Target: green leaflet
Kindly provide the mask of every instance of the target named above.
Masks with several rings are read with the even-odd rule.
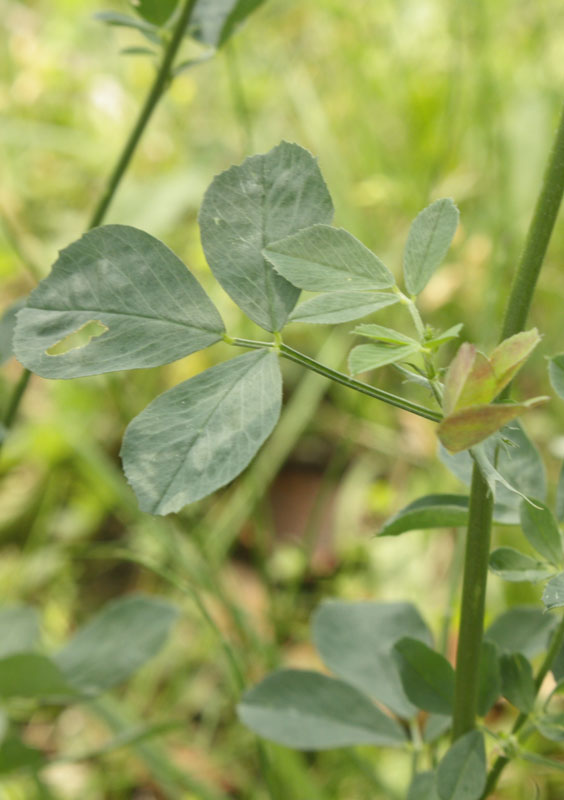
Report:
[[[381,702],[401,717],[412,717],[416,712],[416,708],[407,698],[400,681],[397,664],[392,655],[393,646],[400,637],[409,636],[430,645],[432,641],[430,632],[416,608],[409,603],[349,602],[330,600],[322,603],[315,612],[312,622],[314,643],[325,664],[338,676],[371,697]]]
[[[489,559],[489,567],[492,572],[507,581],[512,582],[525,582],[524,581],[535,582],[543,580],[553,573],[546,563],[538,561],[510,547],[500,547],[491,552]]]
[[[553,578],[547,583],[543,593],[542,599],[546,609],[550,609],[564,607],[564,571]]]
[[[318,750],[364,744],[387,746],[405,745],[405,734],[397,722],[380,711],[367,696],[345,682],[315,672],[298,670],[281,670],[270,675],[244,695],[238,707],[239,718],[248,727],[259,735],[283,745],[300,750]]]
[[[246,314],[259,325],[269,331],[278,331],[283,327],[299,296],[299,290],[278,274],[264,257],[263,250],[272,243],[311,225],[330,222],[334,213],[330,196],[316,161],[308,151],[298,145],[283,142],[266,154],[253,156],[215,177],[204,197],[199,216],[202,242],[207,260],[218,281]]]
[[[66,646],[57,654],[55,661],[68,683],[78,691],[90,694],[96,694],[121,683],[161,649],[178,615],[177,610],[167,602],[159,598],[136,594],[124,597],[108,604],[92,619],[78,631]]]
[[[138,498],[141,509],[156,514],[167,514],[209,494],[232,480],[245,468],[273,429],[279,417],[281,404],[281,374],[276,354],[267,350],[257,350],[213,367],[162,394],[131,422],[126,430],[121,453],[125,473]]]
[[[483,641],[482,645],[479,672],[479,685],[477,705],[477,713],[481,716],[485,716],[497,700],[501,694],[501,679],[498,647],[491,641]]]
[[[395,285],[394,277],[376,255],[351,234],[345,230],[321,224],[317,224],[283,239],[272,243],[264,250],[264,254],[276,270],[280,274],[295,286],[310,291],[329,291],[372,290],[390,288]]]
[[[397,662],[404,691],[411,702],[419,709],[442,715],[448,715],[452,713],[452,706],[454,694],[454,670],[446,659],[423,642],[409,637],[401,638],[394,646],[393,655]]]
[[[157,26],[162,26],[171,16],[178,4],[179,0],[137,0],[132,4],[136,12],[146,21]]]
[[[454,236],[458,225],[459,213],[457,208],[450,198],[443,198],[435,202],[419,213],[411,226],[404,252],[404,273],[405,283],[409,293],[413,295],[419,294],[426,285],[444,258]]]
[[[439,800],[436,788],[436,777],[434,772],[428,771],[414,775],[408,791],[407,800]]]
[[[407,345],[365,344],[357,346],[349,353],[348,364],[350,374],[353,375],[379,368],[386,365],[405,360],[419,351],[420,347],[419,343]]]
[[[35,609],[25,606],[4,607],[0,612],[0,657],[2,657],[20,652],[33,650],[39,637],[39,628],[37,616]]]
[[[253,11],[265,2],[262,0],[198,0],[193,10],[189,30],[190,35],[203,43],[216,48],[220,48]]]
[[[554,617],[545,613],[539,608],[532,606],[523,606],[513,608],[501,614],[489,627],[485,633],[485,639],[492,641],[497,645],[500,651],[507,653],[520,653],[528,658],[532,658],[546,649],[557,621]]]
[[[389,344],[406,345],[416,345],[420,348],[419,342],[408,336],[400,332],[380,325],[368,323],[357,326],[352,333],[358,335],[381,342]]]
[[[562,537],[555,518],[550,510],[545,504],[531,497],[529,502],[524,500],[520,507],[520,518],[522,530],[531,545],[552,564],[559,566],[563,559]]]
[[[22,298],[8,307],[0,318],[0,365],[4,364],[13,354],[13,337],[16,321],[16,314],[25,306],[25,299]]]
[[[502,686],[502,692],[505,698],[523,713],[530,713],[533,709],[537,692],[533,675],[531,664],[522,653],[506,653],[501,656],[500,662]]]
[[[15,356],[29,369],[46,378],[72,378],[119,370],[163,365],[208,346],[221,338],[224,330],[220,316],[200,285],[174,253],[161,242],[148,234],[129,226],[109,225],[91,231],[62,251],[50,275],[30,294],[26,307],[18,313],[14,344]],[[108,329],[88,344],[60,355],[49,355],[47,351],[93,321]]]
[[[393,293],[352,291],[350,292],[330,292],[314,297],[299,304],[292,312],[289,317],[289,322],[301,322],[319,324],[337,324],[361,318],[381,309],[399,302],[399,296]]]
[[[63,673],[55,663],[47,657],[38,653],[21,652],[8,655],[0,659],[0,698],[5,699],[14,697],[57,700],[71,697],[76,694],[75,689],[67,682]]]
[[[549,360],[549,375],[551,386],[560,398],[564,399],[564,354],[561,354],[554,357]]]
[[[395,536],[413,530],[446,527],[460,527],[466,525],[468,518],[468,497],[461,495],[443,495],[437,494],[422,497],[406,506],[385,522],[379,532],[379,536]]]
[[[486,757],[483,733],[477,731],[471,731],[458,739],[449,749],[440,762],[437,771],[436,785],[440,800],[479,800],[485,787],[486,781]]]

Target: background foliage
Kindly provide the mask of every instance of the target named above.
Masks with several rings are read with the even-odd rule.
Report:
[[[309,640],[308,618],[323,597],[425,600],[423,612],[434,633],[440,631],[449,605],[449,568],[458,558],[455,534],[431,531],[377,541],[372,538],[385,518],[422,493],[459,490],[455,481],[435,459],[435,435],[431,423],[362,398],[287,364],[283,422],[241,481],[163,521],[141,513],[122,476],[117,456],[124,425],[159,392],[224,359],[223,343],[160,369],[58,382],[32,380],[20,423],[3,451],[0,467],[0,599],[3,604],[26,603],[40,609],[45,645],[56,649],[105,602],[135,590],[167,596],[182,614],[162,654],[124,687],[90,706],[74,706],[55,720],[47,709],[36,711],[25,731],[27,743],[69,759],[52,763],[38,785],[24,775],[5,776],[0,785],[5,798],[116,798],[205,797],[266,798],[253,738],[234,718],[237,694],[217,632],[230,641],[248,684],[276,666],[321,667]],[[260,330],[244,319],[205,267],[196,220],[203,193],[214,175],[252,152],[264,152],[283,139],[300,142],[317,156],[335,202],[335,224],[348,228],[398,273],[408,225],[420,208],[438,197],[453,196],[461,209],[461,225],[447,262],[422,297],[422,307],[442,329],[463,320],[465,336],[490,350],[498,337],[505,290],[518,256],[564,90],[564,12],[559,2],[418,0],[288,2],[268,0],[218,58],[178,77],[147,133],[107,221],[137,226],[162,239],[188,263],[220,310],[232,335],[255,337]],[[0,50],[0,215],[0,308],[29,291],[55,260],[57,250],[79,237],[153,73],[146,58],[120,55],[119,49],[139,44],[135,33],[104,26],[91,15],[105,8],[124,11],[127,3],[0,0],[0,15],[6,30]],[[403,756],[361,748],[307,757],[272,746],[267,749],[283,797],[399,798],[408,780]],[[524,397],[547,391],[544,357],[562,351],[564,226],[557,226],[530,320],[545,335],[520,383]],[[352,341],[345,325],[336,330],[296,324],[287,341],[342,369]],[[544,451],[553,483],[564,452],[564,411],[556,400],[525,423]],[[497,795],[504,798],[559,797],[563,779],[518,765],[508,772]],[[510,605],[539,601],[539,590],[490,578],[491,617]],[[133,746],[94,755],[115,732],[143,723],[180,724]],[[21,370],[12,359],[0,377],[0,403]],[[398,391],[400,378],[386,370],[377,374],[383,388]],[[496,545],[512,544],[512,529],[497,530]],[[379,312],[393,328],[397,308]],[[201,616],[203,603],[214,625]]]

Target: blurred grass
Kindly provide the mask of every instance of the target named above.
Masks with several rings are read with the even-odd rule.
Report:
[[[220,345],[164,368],[67,382],[31,381],[20,423],[7,442],[0,464],[0,597],[3,603],[26,602],[42,609],[46,640],[53,645],[109,598],[136,588],[168,595],[183,608],[182,622],[166,650],[118,694],[123,715],[145,721],[182,720],[186,727],[145,745],[150,755],[129,748],[85,762],[52,766],[40,787],[22,776],[0,782],[5,798],[200,798],[180,781],[167,789],[154,759],[161,757],[220,796],[263,800],[267,795],[253,739],[235,720],[230,669],[214,632],[197,607],[202,602],[237,655],[249,683],[277,664],[319,666],[308,638],[308,617],[322,597],[426,600],[422,613],[438,633],[447,600],[452,538],[443,532],[375,542],[371,538],[383,518],[422,493],[458,488],[434,457],[435,441],[431,424],[381,406],[285,364],[286,402],[281,426],[241,480],[168,521],[141,514],[121,473],[117,452],[125,424],[159,392],[233,353]],[[324,0],[314,3],[268,0],[218,58],[179,78],[157,112],[107,220],[139,226],[164,239],[198,275],[235,336],[258,334],[211,278],[201,251],[196,219],[201,198],[213,175],[252,152],[264,152],[283,138],[301,143],[317,156],[335,202],[337,224],[349,228],[399,273],[404,239],[411,219],[430,200],[449,194],[460,204],[462,224],[448,261],[421,298],[425,314],[438,327],[464,321],[466,337],[488,348],[496,341],[510,277],[520,251],[564,91],[564,10],[560,1],[458,0]],[[119,56],[119,48],[138,43],[131,32],[103,27],[91,14],[105,8],[126,9],[126,2],[0,0],[5,36],[0,38],[0,309],[28,291],[48,271],[58,249],[81,234],[152,75],[152,66],[141,58]],[[407,780],[405,756],[364,750],[305,756],[267,745],[274,780],[282,797],[347,800],[400,797]],[[561,310],[564,297],[564,225],[557,225],[531,317],[545,338],[518,387],[526,395],[547,391],[544,356],[561,351]],[[40,710],[26,727],[26,738],[51,752],[81,752],[108,739],[113,726],[83,707],[66,710],[57,721]],[[288,342],[339,367],[351,344],[346,325],[334,330],[293,325]],[[564,414],[557,401],[528,420],[528,429],[542,445],[553,478],[564,453]],[[561,778],[536,776],[520,764],[509,771],[498,797],[529,800],[538,784],[541,800],[558,800],[564,790]],[[490,616],[513,602],[536,602],[540,593],[490,580]],[[21,374],[13,359],[0,376],[0,403]],[[162,577],[163,568],[191,585],[199,602]],[[395,373],[383,370],[377,379],[385,389],[402,391]],[[401,309],[383,311],[386,324],[404,324]],[[124,550],[162,570],[145,569],[119,553]]]

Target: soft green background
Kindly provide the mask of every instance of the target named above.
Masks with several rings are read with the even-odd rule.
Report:
[[[74,707],[56,719],[47,711],[35,711],[25,732],[29,744],[68,755],[99,747],[122,720],[179,721],[184,725],[135,751],[126,749],[86,762],[59,764],[45,772],[43,788],[22,777],[0,783],[5,798],[200,798],[170,771],[165,781],[153,760],[160,755],[203,784],[245,800],[265,799],[253,738],[234,718],[236,696],[219,643],[194,604],[195,590],[239,655],[249,684],[277,665],[318,668],[306,621],[322,597],[413,599],[436,633],[448,604],[448,573],[455,541],[449,532],[413,534],[374,542],[379,523],[404,504],[429,491],[457,491],[457,484],[436,461],[433,425],[324,383],[285,363],[285,410],[280,427],[246,475],[231,487],[164,521],[139,513],[116,458],[125,424],[162,390],[233,354],[221,344],[162,369],[60,382],[33,379],[20,418],[0,461],[0,602],[26,602],[42,610],[45,641],[55,646],[108,599],[135,589],[168,595],[183,611],[175,635],[157,659],[100,708]],[[163,239],[189,265],[217,304],[232,335],[261,337],[213,280],[202,255],[196,219],[203,193],[214,175],[252,152],[264,152],[283,139],[300,143],[317,155],[336,207],[335,224],[349,228],[397,274],[410,219],[429,201],[451,195],[461,209],[461,225],[446,263],[422,295],[422,311],[439,327],[465,322],[464,335],[487,349],[496,342],[510,278],[523,241],[564,92],[564,9],[559,0],[317,0],[313,2],[267,1],[219,57],[180,77],[156,114],[106,221],[138,226]],[[0,1],[0,215],[0,309],[25,293],[48,271],[59,250],[81,235],[152,77],[152,64],[145,58],[119,55],[120,48],[142,43],[134,33],[102,26],[91,14],[109,7],[124,11],[128,3]],[[309,758],[271,747],[273,769],[284,797],[294,800],[392,800],[404,791],[409,767],[406,757],[365,748]],[[563,351],[564,224],[558,223],[530,319],[545,335],[517,389],[525,397],[548,391],[544,357]],[[352,341],[346,325],[334,330],[297,324],[288,330],[287,342],[343,369]],[[564,411],[559,400],[527,419],[554,479],[564,452]],[[559,800],[563,780],[520,766],[508,771],[499,798],[529,800],[539,788],[541,800]],[[538,602],[540,591],[490,578],[490,618],[514,602]],[[174,572],[183,589],[122,557],[122,550]],[[0,403],[21,372],[12,359],[0,375]],[[386,368],[374,377],[383,388],[403,392],[399,377]],[[378,322],[391,326],[405,323],[401,308],[379,311]],[[497,532],[497,544],[523,544],[520,533]],[[542,753],[555,753],[539,740]]]

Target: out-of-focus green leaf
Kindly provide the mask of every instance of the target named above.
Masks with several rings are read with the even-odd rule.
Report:
[[[15,697],[41,699],[66,698],[76,693],[67,680],[57,664],[45,656],[35,653],[17,653],[0,658],[0,698],[10,698]]]
[[[37,616],[35,609],[24,606],[5,607],[0,610],[0,658],[19,652],[30,651],[34,648],[39,636],[39,628]]]
[[[428,772],[417,773],[413,778],[410,785],[407,796],[407,800],[440,800],[436,790],[435,779],[435,772],[428,771]]]
[[[125,474],[136,494],[142,510],[162,515],[177,511],[184,506],[209,494],[233,480],[248,464],[272,431],[279,418],[282,398],[281,374],[277,356],[270,350],[257,350],[215,366],[162,394],[129,424],[126,430],[121,452]]]
[[[530,502],[522,501],[520,509],[520,516],[521,526],[528,541],[536,550],[550,562],[557,566],[561,564],[563,557],[562,538],[556,521],[552,513],[545,504],[531,497]]]
[[[502,692],[505,698],[523,713],[530,713],[533,708],[536,696],[536,691],[532,668],[527,658],[521,653],[506,653],[501,656],[500,662],[502,686]]]
[[[542,598],[544,604],[546,609],[550,609],[564,607],[564,572],[562,572],[550,580],[549,580],[545,587]]]
[[[420,346],[417,342],[411,345],[362,344],[354,348],[349,355],[348,364],[349,372],[353,375],[379,368],[383,366],[407,359],[420,350]]]
[[[564,742],[564,713],[559,713],[544,716],[539,718],[535,721],[535,726],[542,736],[552,741],[560,742]]]
[[[412,530],[447,527],[460,527],[466,525],[468,518],[468,497],[461,495],[435,494],[422,497],[406,506],[385,522],[379,532],[379,536],[395,536]]]
[[[449,749],[443,757],[437,769],[437,789],[440,800],[479,800],[485,787],[486,781],[486,757],[483,733],[477,731],[471,731],[458,739]]]
[[[561,354],[554,357],[549,360],[549,377],[552,388],[560,398],[564,399],[564,354]]]
[[[366,323],[357,326],[352,332],[355,335],[359,335],[385,344],[402,345],[407,344],[421,346],[416,340],[400,332],[380,325],[370,323]]]
[[[381,309],[399,302],[398,294],[379,292],[353,292],[331,292],[317,296],[299,304],[292,312],[289,317],[289,322],[301,322],[319,324],[338,324],[364,317]]]
[[[205,44],[218,48],[222,46],[253,11],[263,4],[265,0],[197,0],[192,15],[189,30],[190,35]]]
[[[499,660],[499,653],[496,645],[491,641],[484,641],[482,644],[481,657],[479,671],[479,683],[477,709],[479,716],[485,716],[497,700],[501,694],[501,678]]]
[[[46,760],[41,751],[28,746],[15,736],[10,736],[2,742],[0,749],[0,774],[5,775],[18,770],[26,770],[36,771],[45,765]]]
[[[394,646],[393,655],[398,665],[402,684],[405,693],[411,702],[419,709],[439,714],[448,715],[452,713],[452,705],[454,694],[454,670],[446,659],[423,642],[408,637],[400,639]]]
[[[117,12],[109,11],[95,13],[94,17],[100,21],[112,26],[121,27],[127,27],[139,30],[144,33],[149,33],[154,34],[156,31],[155,26],[147,22],[128,15]]]
[[[450,715],[433,714],[429,714],[426,721],[423,733],[423,739],[427,744],[435,741],[449,731],[452,725],[452,719]]]
[[[17,313],[24,307],[26,300],[22,298],[11,305],[7,308],[0,319],[0,366],[13,356],[13,337],[15,326]]]
[[[436,201],[419,213],[410,228],[404,254],[404,274],[406,286],[410,294],[417,295],[422,291],[444,258],[450,246],[458,225],[459,215],[458,209],[450,198],[444,198]]]
[[[77,632],[71,640],[56,656],[56,662],[68,682],[79,691],[88,694],[96,694],[121,683],[151,658],[155,656],[162,647],[178,614],[178,610],[160,598],[138,595],[131,595],[109,603],[92,619]]]
[[[502,614],[490,625],[485,634],[485,638],[496,643],[500,651],[508,653],[520,653],[528,658],[532,658],[546,649],[557,620],[551,615],[544,613],[541,609],[534,607],[521,606],[510,609]]]
[[[279,274],[295,286],[310,291],[329,291],[373,290],[390,288],[395,285],[394,277],[376,255],[351,234],[345,230],[321,224],[317,224],[271,244],[262,252]]]
[[[490,554],[489,561],[489,567],[492,572],[507,581],[512,582],[522,582],[526,581],[535,582],[543,580],[553,573],[546,563],[538,561],[510,547],[502,547],[496,549]]]
[[[397,722],[380,711],[368,697],[349,684],[316,672],[296,670],[281,670],[270,675],[244,695],[238,707],[239,717],[244,724],[259,735],[283,745],[300,750],[318,750],[362,744],[389,746],[401,746],[405,744],[405,735]]]
[[[298,145],[283,142],[266,154],[253,156],[215,177],[204,197],[199,218],[203,248],[209,264],[217,279],[232,298],[251,319],[266,330],[277,331],[283,327],[301,292],[274,270],[262,253],[270,244],[317,223],[329,223],[333,215],[332,201],[316,161],[308,151]]]
[[[62,251],[50,274],[29,296],[26,307],[19,312],[14,339],[16,357],[29,369],[46,378],[71,378],[119,370],[163,365],[206,347],[221,339],[224,329],[222,321],[214,306],[198,283],[178,257],[156,238],[129,226],[109,225],[91,231]],[[48,350],[91,323],[95,323],[108,329],[84,346],[71,349],[59,355],[50,355]]]
[[[323,602],[315,612],[312,622],[314,643],[326,665],[338,676],[373,698],[383,703],[399,716],[408,718],[415,714],[416,708],[408,700],[402,688],[396,661],[392,655],[392,649],[396,641],[406,635],[430,645],[432,640],[429,630],[415,607],[409,603],[349,602],[332,600]]]
[[[165,24],[177,7],[179,0],[133,0],[131,3],[138,14],[146,21],[159,27]]]

